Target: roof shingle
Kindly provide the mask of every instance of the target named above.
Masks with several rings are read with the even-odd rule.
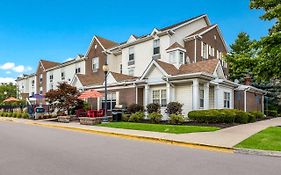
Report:
[[[55,62],[44,60],[40,60],[40,61],[45,69],[48,69],[56,66],[62,63]]]

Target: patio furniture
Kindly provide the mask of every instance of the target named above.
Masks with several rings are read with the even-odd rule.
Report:
[[[96,113],[95,110],[88,110],[87,113],[87,117],[93,118],[97,115],[94,114]]]
[[[99,117],[103,117],[104,115],[104,111],[105,110],[101,109],[97,111],[97,115],[95,116]]]
[[[76,115],[78,118],[81,117],[85,117],[86,115],[86,111],[83,110],[83,109],[80,109],[76,110]]]

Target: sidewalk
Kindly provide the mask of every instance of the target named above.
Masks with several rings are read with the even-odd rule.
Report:
[[[112,128],[96,126],[91,126],[81,125],[78,123],[61,123],[43,120],[39,121],[35,121],[22,119],[6,118],[2,118],[2,120],[11,120],[20,123],[39,125],[69,129],[74,128],[74,129],[86,131],[87,130],[95,132],[105,133],[112,134],[135,137],[144,138],[148,138],[158,140],[164,140],[173,141],[181,143],[194,144],[210,146],[215,147],[229,148],[233,148],[237,144],[249,137],[266,128],[272,126],[281,126],[281,118],[277,118],[248,124],[240,125],[220,130],[212,132],[204,132],[184,134],[178,134],[162,133],[146,131],[133,130]]]

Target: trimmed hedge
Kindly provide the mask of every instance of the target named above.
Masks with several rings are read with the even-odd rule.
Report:
[[[180,114],[172,114],[169,116],[170,120],[169,119],[170,124],[174,124],[175,125],[184,123],[185,119],[184,121],[184,116]]]
[[[162,114],[155,112],[151,113],[148,115],[149,120],[150,118],[151,123],[160,123],[160,122],[162,118]]]
[[[266,113],[266,114],[271,117],[278,117],[278,113],[277,110],[268,110],[264,112]]]
[[[237,123],[244,124],[250,122],[255,122],[256,120],[256,116],[250,113],[249,113],[234,109],[213,109],[209,110],[197,110],[189,112],[188,115],[189,119],[201,123],[228,123],[232,124],[233,123]]]
[[[257,119],[264,119],[264,114],[261,112],[250,112],[250,114],[254,115],[256,118]]]
[[[131,122],[138,122],[144,119],[145,116],[143,112],[135,112],[137,113],[133,113],[129,118],[128,121]]]
[[[4,111],[0,112],[0,117],[8,117],[19,118],[23,118],[28,119],[29,117],[30,116],[26,113],[14,112],[2,112]]]
[[[149,113],[150,114],[156,112],[156,113],[160,112],[160,105],[156,103],[151,103],[146,106],[148,114]]]
[[[143,112],[144,111],[144,107],[142,105],[136,104],[131,104],[130,106],[129,104],[128,111],[128,112],[132,114],[133,113],[139,112]]]

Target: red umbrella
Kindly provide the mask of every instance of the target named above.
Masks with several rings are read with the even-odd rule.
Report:
[[[82,99],[95,98],[102,97],[102,94],[98,92],[95,90],[91,89],[91,90],[84,91],[78,98],[78,99]]]

